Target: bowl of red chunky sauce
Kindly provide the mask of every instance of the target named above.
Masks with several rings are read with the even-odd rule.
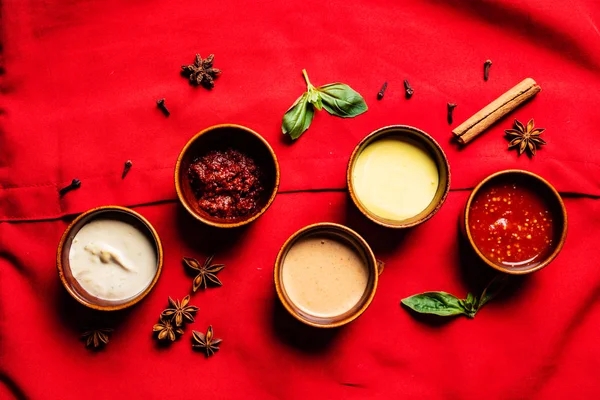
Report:
[[[546,266],[558,255],[565,242],[567,230],[567,218],[566,209],[560,195],[551,184],[539,176],[530,172],[521,170],[506,170],[495,173],[484,179],[472,192],[465,207],[464,224],[466,235],[473,249],[484,262],[493,268],[509,274],[524,274],[533,272]]]
[[[274,200],[279,184],[280,173],[276,156],[268,142],[256,132],[243,126],[231,124],[224,124],[210,127],[200,132],[190,139],[179,155],[175,170],[175,185],[178,196],[185,209],[197,219],[209,225],[228,228],[241,226],[252,222],[265,212]]]

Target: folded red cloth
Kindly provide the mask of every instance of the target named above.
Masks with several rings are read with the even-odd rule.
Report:
[[[135,398],[211,396],[218,398],[478,398],[599,398],[597,379],[600,277],[595,255],[600,236],[600,158],[598,154],[600,55],[597,51],[599,7],[596,1],[562,1],[409,2],[246,2],[226,0],[212,4],[177,1],[125,2],[5,1],[1,2],[0,205],[0,398]],[[488,174],[506,168],[528,169],[547,178],[565,196],[569,215],[569,237],[562,253],[548,268],[518,281],[472,320],[461,318],[442,323],[416,317],[399,307],[400,299],[420,291],[443,290],[460,295],[480,290],[491,275],[461,244],[457,223],[470,189]],[[133,206],[156,226],[165,246],[165,272],[150,295],[131,311],[102,317],[116,329],[107,348],[90,353],[78,339],[79,329],[94,322],[90,313],[76,305],[60,285],[54,264],[57,242],[73,215],[104,203]],[[364,236],[387,266],[372,305],[355,323],[335,331],[309,329],[294,321],[279,305],[273,289],[272,268],[279,247],[296,229],[319,220],[345,223]],[[270,210],[248,228],[235,232],[213,230],[194,222],[176,202],[172,170],[180,149],[194,133],[217,123],[239,123],[260,132],[273,146],[281,165],[281,191]],[[451,161],[452,191],[440,212],[424,225],[404,232],[381,229],[360,215],[344,193],[346,163],[355,145],[372,130],[391,124],[415,125],[437,139]],[[353,119],[340,119],[318,111],[309,130],[293,145],[280,133],[281,116],[306,87],[300,72],[305,67],[316,86],[341,80],[364,96],[370,111]],[[192,295],[191,303],[201,308],[181,340],[167,348],[157,346],[150,332],[169,296],[181,298],[191,291],[191,281],[180,264],[183,256],[202,258],[212,252],[228,267],[219,275],[225,286]],[[450,142],[451,129],[528,75],[543,87],[540,94],[462,150]],[[508,150],[503,131],[511,127],[513,117],[546,129],[542,136],[548,143],[531,159]],[[212,91],[192,86],[179,74],[180,65],[192,63],[196,53],[215,54],[215,66],[223,71]],[[219,354],[207,360],[191,349],[191,330],[205,331],[210,323],[223,342]],[[57,190],[80,178],[82,187],[60,198]],[[452,127],[446,122],[446,102],[457,103]],[[408,79],[416,93],[406,100],[402,80]],[[488,82],[483,81],[483,61],[493,60]],[[163,97],[172,115],[166,117],[155,105]],[[131,159],[134,165],[125,179],[121,179],[124,161]],[[384,80],[389,83],[384,99],[375,98]]]

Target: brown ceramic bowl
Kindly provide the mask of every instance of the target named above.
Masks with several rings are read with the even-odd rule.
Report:
[[[347,184],[350,196],[357,207],[367,218],[380,225],[391,228],[409,228],[420,224],[431,218],[440,208],[444,202],[448,194],[450,187],[450,170],[448,161],[440,145],[428,134],[416,128],[402,125],[394,125],[381,128],[373,132],[363,139],[355,148],[350,158],[347,169]],[[437,190],[432,201],[427,208],[418,214],[410,218],[402,220],[394,220],[383,218],[375,214],[362,204],[355,191],[353,180],[353,173],[355,164],[361,152],[370,144],[380,139],[392,136],[406,138],[414,141],[422,145],[429,153],[435,162],[439,172],[439,182]]]
[[[262,215],[272,203],[277,193],[280,177],[280,171],[276,155],[270,145],[261,135],[250,129],[239,125],[229,124],[222,124],[209,127],[192,137],[184,147],[177,160],[175,170],[175,186],[178,197],[185,209],[194,217],[202,222],[212,226],[223,228],[233,228],[248,224]],[[263,183],[265,188],[259,201],[258,207],[253,214],[233,219],[225,219],[212,216],[200,208],[194,192],[188,178],[188,170],[190,165],[195,159],[212,150],[224,150],[231,148],[240,151],[253,159],[263,172]]]
[[[67,227],[60,240],[57,253],[57,267],[60,280],[67,291],[76,301],[90,308],[103,311],[115,311],[130,307],[142,300],[153,288],[161,274],[163,262],[163,250],[158,234],[151,224],[141,215],[130,209],[118,206],[104,206],[91,209],[80,215]],[[134,225],[148,236],[155,245],[157,260],[157,266],[154,278],[145,289],[136,295],[128,299],[114,301],[97,298],[84,290],[71,273],[69,261],[69,255],[72,242],[75,236],[84,225],[99,217],[117,219]]]
[[[522,170],[503,170],[495,173],[487,177],[476,186],[469,197],[465,207],[463,220],[461,225],[471,246],[477,255],[489,266],[499,271],[509,274],[518,275],[527,274],[542,269],[555,259],[561,250],[566,239],[567,231],[567,215],[565,206],[560,195],[554,187],[547,181],[543,178],[533,173]],[[533,190],[543,198],[548,206],[553,217],[554,231],[554,238],[548,255],[538,263],[519,267],[507,267],[496,263],[487,258],[476,245],[474,240],[470,222],[470,211],[472,203],[482,188],[495,184],[506,183],[519,183]]]
[[[378,277],[384,266],[379,266],[371,249],[367,243],[359,234],[347,227],[333,223],[317,223],[303,228],[296,232],[284,243],[279,252],[275,263],[274,274],[274,281],[277,294],[283,306],[293,317],[310,326],[321,328],[333,328],[342,326],[358,318],[369,306],[375,294],[378,282]],[[282,271],[284,262],[288,252],[298,240],[314,234],[325,234],[329,236],[334,236],[337,240],[342,239],[355,248],[362,256],[369,272],[369,276],[366,289],[359,301],[353,308],[343,314],[333,317],[323,317],[311,315],[300,308],[289,298],[284,284]]]

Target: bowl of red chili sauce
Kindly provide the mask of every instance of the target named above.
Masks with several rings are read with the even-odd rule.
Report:
[[[552,185],[540,176],[524,170],[505,170],[490,175],[475,187],[466,204],[464,216],[464,225],[467,238],[474,250],[483,261],[494,269],[510,274],[526,274],[539,270],[554,260],[564,245],[567,231],[567,218],[566,209],[560,195]]]
[[[200,132],[190,139],[179,155],[175,169],[175,185],[178,196],[185,209],[197,219],[211,226],[227,228],[242,226],[255,220],[265,212],[274,200],[279,185],[280,173],[277,158],[269,143],[260,135],[251,129],[239,125],[223,124],[210,127]]]

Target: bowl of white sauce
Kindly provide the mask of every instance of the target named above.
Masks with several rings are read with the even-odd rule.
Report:
[[[392,228],[409,228],[425,222],[437,212],[446,199],[450,186],[450,170],[447,158],[439,144],[428,134],[416,128],[400,125],[395,125],[378,129],[364,138],[356,147],[351,156],[347,170],[347,184],[350,196],[357,207],[367,218],[380,225]]]
[[[86,211],[77,217],[66,229],[59,244],[57,254],[57,267],[60,280],[69,294],[81,304],[94,309],[106,311],[120,310],[132,306],[144,298],[153,288],[161,274],[163,259],[162,247],[158,234],[151,224],[140,214],[128,208],[117,206],[103,206]]]

